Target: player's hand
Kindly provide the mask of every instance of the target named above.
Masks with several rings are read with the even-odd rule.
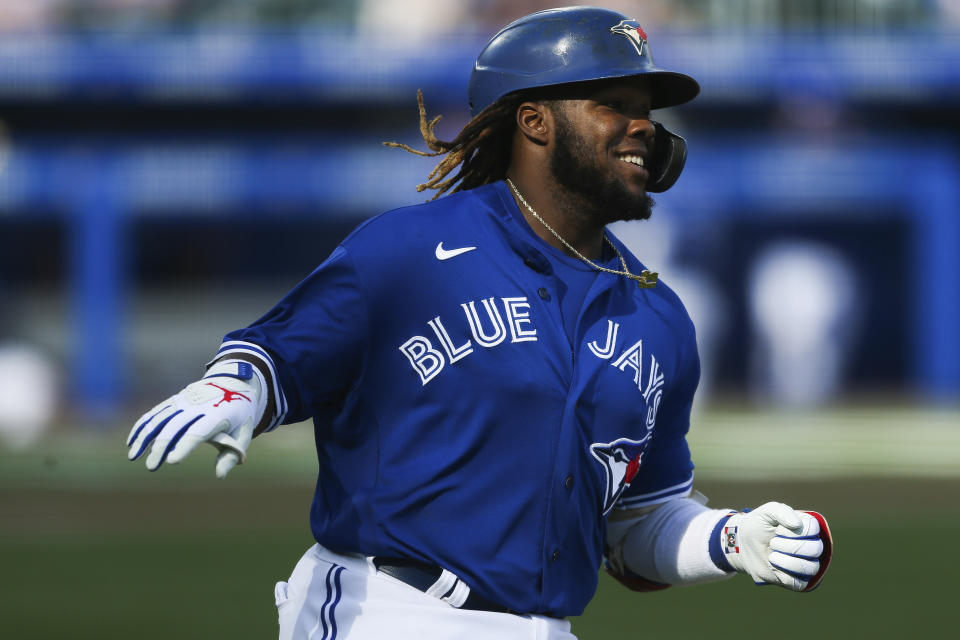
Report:
[[[180,392],[157,405],[141,417],[133,427],[126,442],[129,460],[137,460],[150,446],[150,452],[146,459],[146,467],[154,472],[164,463],[177,464],[187,457],[200,443],[208,442],[218,449],[215,471],[217,477],[222,478],[237,464],[242,464],[255,427],[262,416],[266,405],[262,375],[250,363],[234,360],[217,363],[209,369],[204,378],[189,385]]]
[[[775,584],[794,591],[811,591],[819,585],[832,558],[832,539],[826,521],[820,513],[795,510],[781,503],[769,502],[751,511],[733,514],[720,531],[722,547],[728,562],[736,571],[750,575],[757,584]]]

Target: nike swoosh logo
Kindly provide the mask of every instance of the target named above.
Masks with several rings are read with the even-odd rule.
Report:
[[[473,246],[460,248],[451,250],[447,250],[443,248],[443,244],[441,241],[436,248],[435,255],[438,260],[443,261],[460,255],[478,248]]]

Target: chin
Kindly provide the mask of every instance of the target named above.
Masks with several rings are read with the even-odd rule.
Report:
[[[606,189],[600,204],[609,219],[607,223],[618,221],[646,220],[650,218],[656,201],[643,189],[638,192],[631,189]]]

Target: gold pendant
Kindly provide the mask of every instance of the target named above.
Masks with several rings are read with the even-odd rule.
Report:
[[[647,270],[643,270],[639,275],[634,275],[632,276],[637,282],[638,287],[642,289],[653,288],[656,286],[658,279],[658,273]]]

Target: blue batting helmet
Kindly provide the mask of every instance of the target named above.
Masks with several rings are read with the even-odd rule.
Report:
[[[546,10],[528,15],[508,25],[493,37],[477,58],[470,80],[468,90],[471,115],[475,115],[503,96],[520,90],[569,83],[612,78],[640,76],[651,83],[652,109],[682,104],[694,98],[699,92],[699,84],[690,76],[661,69],[654,65],[645,33],[636,21],[613,10],[581,6]]]

